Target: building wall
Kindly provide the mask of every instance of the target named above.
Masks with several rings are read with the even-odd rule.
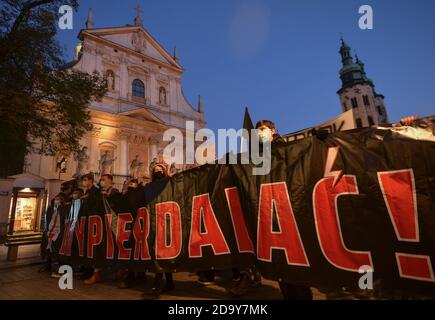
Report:
[[[358,84],[352,87],[344,89],[340,94],[340,101],[343,112],[344,112],[352,108],[353,110],[355,120],[360,119],[363,127],[366,127],[370,125],[368,118],[371,117],[375,125],[385,122],[384,117],[380,115],[376,107],[380,104],[379,99],[376,99],[372,86],[365,84]],[[357,106],[355,109],[352,105],[352,98],[355,98],[357,102]],[[364,96],[367,96],[369,104],[367,106],[364,101]],[[383,107],[383,101],[382,104]]]

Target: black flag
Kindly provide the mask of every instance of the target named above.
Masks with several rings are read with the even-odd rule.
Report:
[[[243,129],[246,129],[248,132],[248,134],[243,134],[243,139],[248,142],[250,141],[249,135],[252,129],[254,129],[253,123],[252,121],[247,107],[245,107],[245,110],[243,124]],[[243,146],[244,142],[242,140],[241,145],[241,152],[243,152]],[[248,144],[248,149],[250,149],[250,147]]]

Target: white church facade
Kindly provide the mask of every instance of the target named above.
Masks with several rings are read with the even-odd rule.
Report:
[[[88,172],[100,174],[109,173],[115,176],[145,179],[149,178],[149,167],[153,160],[162,161],[163,139],[163,132],[172,127],[184,129],[186,121],[195,121],[195,130],[205,126],[204,112],[200,98],[197,107],[193,107],[184,96],[182,88],[182,75],[184,71],[177,57],[168,53],[144,28],[140,17],[135,17],[135,24],[131,26],[108,28],[94,28],[91,13],[86,24],[87,28],[80,31],[79,36],[81,43],[77,48],[75,60],[70,64],[70,68],[89,73],[96,71],[107,76],[108,92],[100,102],[92,102],[89,106],[93,130],[82,139],[82,151],[75,155],[58,155],[52,158],[32,155],[28,162],[28,171],[45,178],[55,178],[59,175],[64,181]],[[39,162],[50,165],[39,165]]]
[[[72,179],[89,172],[93,172],[97,181],[103,173],[113,174],[116,186],[120,189],[125,181],[132,178],[147,182],[150,176],[150,165],[163,161],[162,153],[164,148],[163,133],[169,128],[179,128],[185,135],[186,121],[194,121],[195,131],[205,126],[205,116],[200,96],[195,107],[183,95],[182,84],[182,76],[184,71],[175,52],[171,55],[144,29],[142,20],[138,15],[134,20],[134,24],[122,27],[94,28],[92,13],[90,10],[85,29],[81,30],[78,36],[81,42],[76,48],[75,60],[64,67],[89,73],[96,71],[107,77],[108,91],[101,101],[92,101],[88,107],[93,128],[80,141],[81,151],[77,153],[61,154],[54,156],[45,156],[37,154],[30,154],[26,157],[24,172],[1,182],[1,190],[10,190],[2,196],[0,218],[0,234],[22,232],[38,232],[41,228],[41,219],[49,201],[60,191],[61,183]],[[172,167],[174,171],[184,169],[183,167]]]

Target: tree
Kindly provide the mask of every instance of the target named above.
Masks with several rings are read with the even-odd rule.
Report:
[[[81,137],[92,128],[87,105],[93,100],[100,100],[107,91],[106,78],[97,73],[89,74],[66,68],[66,62],[63,57],[63,50],[56,38],[59,6],[69,5],[77,11],[78,5],[77,0],[2,0],[2,7],[0,11],[0,177],[22,172],[25,155],[32,151],[47,155],[53,155],[59,152],[75,152],[79,150]]]

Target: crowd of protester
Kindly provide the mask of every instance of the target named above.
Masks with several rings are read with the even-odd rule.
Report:
[[[58,278],[62,275],[58,273],[60,265],[69,263],[62,263],[60,254],[58,255],[67,221],[76,221],[80,210],[86,210],[95,211],[98,197],[102,196],[106,213],[114,208],[120,208],[120,202],[129,203],[138,203],[142,206],[152,201],[164,188],[169,178],[165,164],[156,164],[152,169],[151,181],[146,184],[141,183],[136,179],[128,180],[121,191],[115,188],[112,175],[106,174],[101,177],[98,183],[94,180],[94,174],[90,173],[81,177],[78,185],[68,192],[62,192],[55,196],[45,213],[44,234],[42,245],[42,253],[46,263],[40,272],[51,272],[52,278]],[[236,268],[232,270],[235,286],[227,290],[231,295],[238,296],[245,294],[248,288],[255,287],[261,285],[261,277],[258,271],[247,269],[240,270]],[[167,272],[163,273],[155,273],[150,293],[144,293],[144,298],[157,297],[161,294],[175,289],[172,273]],[[129,288],[140,282],[146,283],[147,279],[146,273],[123,269],[113,270],[120,289]],[[73,266],[75,273],[87,285],[94,285],[103,281],[103,267],[96,264],[91,267],[87,266]],[[205,270],[198,273],[198,282],[205,286],[215,283],[215,270]]]
[[[169,175],[165,165],[157,163],[151,169],[151,181],[145,185],[136,179],[132,179],[125,183],[123,189],[120,191],[114,187],[113,177],[109,174],[103,175],[97,185],[92,173],[86,174],[80,178],[80,187],[77,186],[68,192],[62,192],[54,197],[46,212],[44,234],[42,245],[42,253],[45,258],[46,263],[42,271],[48,271],[52,273],[52,277],[61,277],[57,270],[62,262],[59,258],[58,251],[61,244],[66,221],[72,221],[77,219],[80,209],[95,213],[98,197],[102,195],[106,213],[114,208],[119,209],[121,204],[138,203],[143,207],[151,202],[162,191],[169,179]],[[232,268],[232,280],[235,284],[227,290],[228,294],[234,296],[243,296],[251,289],[261,286],[261,276],[254,266],[250,268]],[[172,273],[155,273],[151,291],[149,294],[144,294],[144,299],[150,296],[157,297],[162,293],[171,291],[175,289]],[[284,299],[311,300],[313,296],[310,287],[281,282],[279,284]],[[116,271],[116,278],[119,282],[119,288],[130,288],[140,280],[145,282],[147,278],[147,273],[121,269]],[[262,120],[257,123],[256,127],[259,133],[260,141],[269,140],[274,144],[279,144],[285,141],[277,134],[274,123],[268,120]],[[96,264],[91,267],[75,266],[86,285],[93,285],[103,281],[102,267]],[[215,280],[215,270],[205,270],[198,273],[198,282],[203,285],[213,284]],[[409,125],[419,117],[408,117],[401,120],[401,125]],[[332,293],[338,296],[344,295],[342,289]]]

